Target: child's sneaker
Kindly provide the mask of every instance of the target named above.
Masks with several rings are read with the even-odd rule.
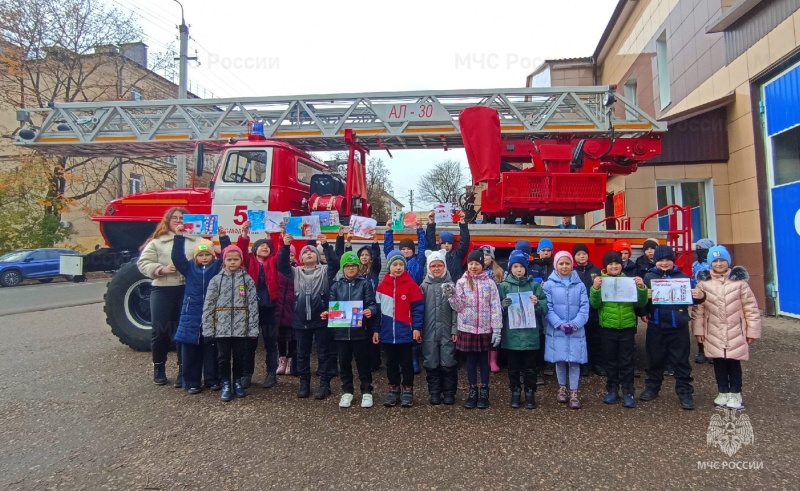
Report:
[[[469,390],[468,396],[464,404],[464,409],[472,409],[476,408],[478,399],[478,390],[476,386],[471,386]]]
[[[728,393],[724,393],[720,392],[714,400],[713,402],[715,406],[720,407],[726,407],[730,394]]]
[[[341,397],[340,399],[339,406],[341,408],[347,408],[351,407],[353,398],[353,394],[348,393],[344,393]]]
[[[606,404],[610,404],[608,405],[614,404],[618,401],[619,397],[619,393],[615,390],[613,391],[607,391],[603,401]]]
[[[287,358],[285,357],[279,357],[278,363],[278,367],[276,371],[276,375],[284,375],[285,373],[287,362]]]
[[[531,388],[526,388],[525,393],[525,409],[536,409],[535,391]]]
[[[369,408],[373,407],[373,398],[372,394],[364,394],[362,395],[361,406],[363,408]]]
[[[560,403],[567,403],[569,400],[568,392],[567,391],[567,387],[562,385],[559,389],[557,396],[557,401]]]
[[[223,402],[227,402],[231,401],[233,396],[232,395],[230,382],[223,382],[221,392],[221,399]]]
[[[198,387],[192,387],[188,389],[187,392],[192,395],[198,394],[202,392],[202,389]]]
[[[413,387],[403,386],[401,396],[401,407],[413,407]]]
[[[728,409],[737,410],[743,409],[744,405],[743,404],[742,393],[728,393],[728,400],[726,406]]]
[[[635,408],[636,404],[636,400],[633,394],[625,394],[623,397],[623,407],[628,408]]]
[[[386,396],[384,402],[384,406],[389,407],[399,404],[400,400],[400,386],[394,385],[389,385],[389,391]]]
[[[570,391],[569,403],[569,407],[572,409],[579,409],[581,408],[581,404],[579,395],[578,390],[574,390]]]
[[[244,389],[241,384],[242,383],[236,382],[234,385],[234,394],[236,398],[243,398],[247,395]]]

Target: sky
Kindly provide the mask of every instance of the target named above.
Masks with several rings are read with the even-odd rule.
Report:
[[[355,0],[340,2],[326,0],[261,2],[230,0],[222,3],[196,0],[182,0],[184,15],[190,32],[189,53],[199,59],[189,67],[190,90],[202,97],[237,97],[420,90],[482,89],[524,87],[526,77],[546,59],[591,56],[618,0],[562,0],[558,2],[539,0],[495,0],[491,2],[438,0],[390,2]],[[104,0],[124,13],[135,13],[145,33],[150,52],[165,51],[171,43],[178,50],[176,25],[180,23],[181,7],[172,0]],[[392,158],[378,148],[370,155],[383,158],[389,168],[396,197],[408,207],[408,195],[428,169],[441,160],[452,159],[467,163],[464,149],[395,151]]]

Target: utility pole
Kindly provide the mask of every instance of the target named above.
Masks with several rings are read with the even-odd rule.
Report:
[[[413,190],[410,190],[409,193],[409,201],[410,211],[414,212],[413,199]]]
[[[188,58],[188,50],[189,30],[184,18],[184,10],[182,5],[178,0],[174,0],[181,8],[181,25],[178,26],[180,37],[180,50],[179,57],[174,60],[179,60],[179,86],[178,99],[184,100],[187,99],[188,76],[188,60],[197,60],[197,57]],[[186,188],[186,156],[182,154],[176,156],[176,188]]]

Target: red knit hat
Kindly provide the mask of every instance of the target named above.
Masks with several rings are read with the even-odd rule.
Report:
[[[615,241],[613,244],[613,250],[620,253],[625,250],[627,250],[630,256],[631,253],[632,255],[632,249],[630,244],[628,241],[620,239],[620,240]]]

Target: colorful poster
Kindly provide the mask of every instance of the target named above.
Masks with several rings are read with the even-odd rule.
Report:
[[[354,215],[350,217],[350,222],[351,234],[356,237],[370,239],[374,239],[377,225],[377,221],[371,218]]]
[[[535,306],[532,301],[531,296],[531,292],[509,293],[506,297],[512,300],[512,304],[507,308],[509,329],[533,329],[537,328],[535,310]]]
[[[328,328],[352,328],[357,329],[363,327],[363,301],[329,301],[328,322]]]
[[[638,300],[638,291],[634,279],[627,277],[602,277],[601,294],[603,302],[631,302],[636,303]]]
[[[403,222],[405,214],[404,212],[395,212],[392,219],[392,224],[391,229],[394,231],[398,231],[403,230],[404,226]]]
[[[451,203],[439,203],[434,205],[433,209],[435,216],[434,220],[436,224],[451,223],[457,223],[460,218],[457,207]]]
[[[652,296],[652,303],[664,305],[689,305],[693,303],[691,292],[691,285],[689,277],[679,279],[655,279],[651,280]]]
[[[184,233],[187,235],[216,235],[218,231],[218,215],[214,214],[185,214],[183,217]]]
[[[338,211],[313,211],[310,215],[319,217],[321,231],[326,232],[338,232],[340,224],[340,217]]]
[[[250,222],[250,232],[264,232],[266,228],[266,210],[247,210],[248,221]]]
[[[417,217],[416,213],[412,212],[408,212],[404,214],[403,219],[403,225],[406,227],[410,227],[415,228],[416,226]]]
[[[290,217],[290,212],[274,212],[262,210],[247,210],[248,219],[251,223],[250,232],[257,233],[263,232],[268,233],[277,233],[282,231],[280,224]]]
[[[316,239],[321,232],[319,216],[309,216],[289,217],[286,223],[285,230],[287,234],[292,236],[296,239]]]

